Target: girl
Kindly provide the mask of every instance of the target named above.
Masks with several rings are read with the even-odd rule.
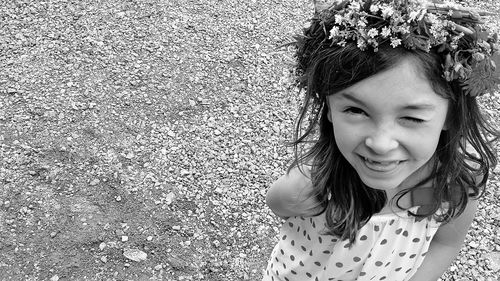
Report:
[[[477,199],[484,191],[489,169],[497,165],[491,141],[499,135],[480,113],[476,100],[477,95],[495,91],[500,79],[494,62],[498,57],[497,35],[490,36],[479,28],[480,16],[475,11],[451,4],[427,4],[420,0],[346,0],[317,12],[302,36],[297,37],[298,83],[306,95],[298,120],[294,139],[295,159],[287,173],[273,184],[267,194],[267,203],[274,213],[286,220],[282,227],[279,241],[271,255],[263,280],[402,280],[421,281],[437,280],[458,253],[477,208]]]

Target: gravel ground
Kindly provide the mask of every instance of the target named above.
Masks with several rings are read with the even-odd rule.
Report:
[[[282,144],[291,134],[297,107],[296,91],[290,88],[289,73],[292,51],[278,47],[288,42],[313,10],[307,1],[168,0],[42,1],[2,1],[0,8],[0,208],[0,280],[259,280],[277,236],[281,222],[264,205],[264,195],[269,184],[282,174],[291,155]],[[493,173],[478,213],[460,255],[442,280],[499,280],[500,260],[500,171],[498,167]],[[484,97],[482,104],[494,122],[500,122],[498,98]],[[490,11],[500,11],[497,0],[473,2]],[[498,16],[489,23],[498,26]]]

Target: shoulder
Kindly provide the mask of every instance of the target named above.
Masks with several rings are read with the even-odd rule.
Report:
[[[274,182],[271,186],[268,193],[267,197],[276,195],[282,197],[285,195],[291,200],[295,201],[297,199],[306,195],[312,191],[312,183],[310,177],[310,169],[306,166],[302,166],[300,169],[297,167],[292,168],[289,172],[283,175]]]
[[[454,218],[449,222],[441,225],[438,230],[433,240],[441,244],[450,245],[461,245],[463,242],[470,226],[474,218],[476,211],[478,207],[478,199],[469,199],[467,204],[463,212],[458,216]]]

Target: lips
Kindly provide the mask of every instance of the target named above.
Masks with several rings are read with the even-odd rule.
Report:
[[[361,156],[361,158],[365,164],[368,169],[378,172],[390,172],[397,168],[399,164],[404,161],[396,160],[384,160],[379,161],[368,158]]]

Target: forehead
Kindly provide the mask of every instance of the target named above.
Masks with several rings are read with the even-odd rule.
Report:
[[[438,107],[443,104],[447,104],[447,100],[436,93],[428,80],[413,60],[405,59],[394,67],[365,79],[329,97],[330,102],[350,101],[369,104],[375,104],[388,107],[393,106],[402,107],[412,109],[417,108],[427,108]]]

